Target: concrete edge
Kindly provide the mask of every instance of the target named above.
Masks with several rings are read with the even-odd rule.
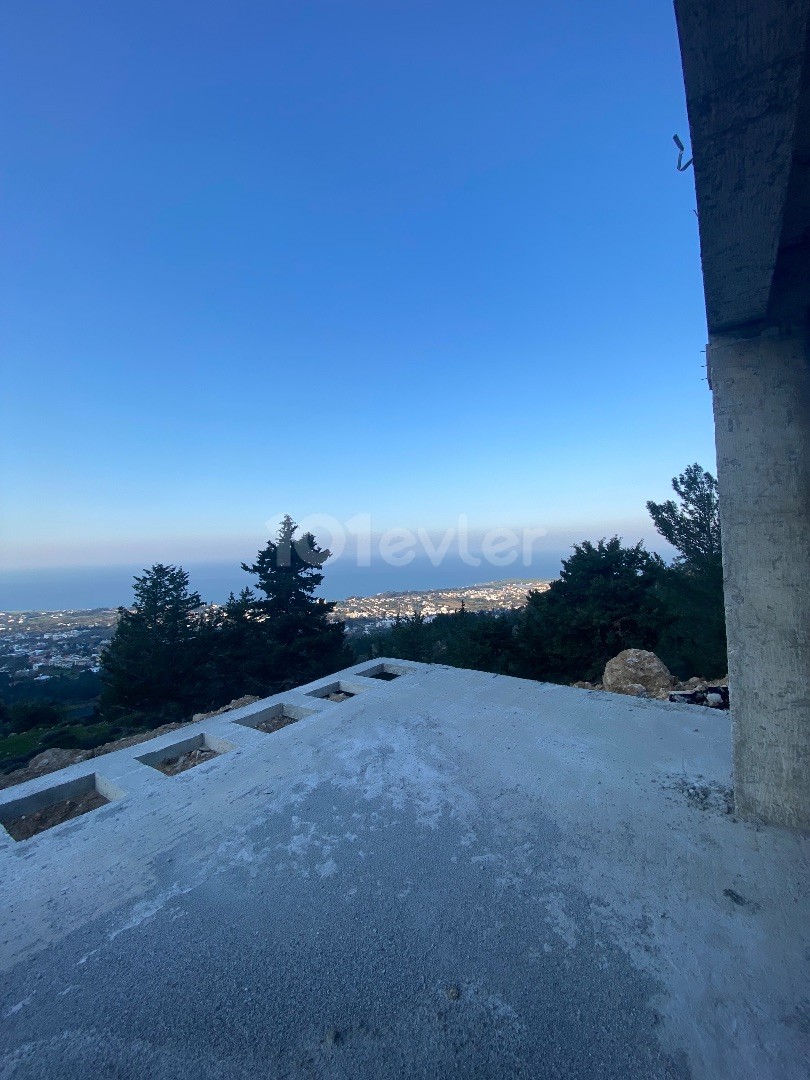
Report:
[[[166,777],[138,759],[203,735],[236,749],[248,748],[266,736],[249,726],[239,722],[285,704],[307,713],[302,722],[314,720],[317,714],[328,715],[340,705],[312,693],[340,682],[361,696],[395,692],[396,680],[389,682],[374,678],[370,673],[385,668],[398,669],[403,673],[428,671],[431,665],[381,657],[346,668],[317,680],[217,716],[204,719],[134,745],[67,766],[0,791],[0,815],[5,806],[42,794],[53,788],[80,783],[84,778],[95,775],[100,783],[120,792],[116,797],[117,801],[156,783],[165,782]],[[0,844],[15,842],[0,825]]]

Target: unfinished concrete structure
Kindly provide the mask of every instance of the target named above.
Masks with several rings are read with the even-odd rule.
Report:
[[[730,735],[727,714],[695,706],[674,705],[442,667],[381,660],[0,792],[0,823],[70,793],[97,789],[108,804],[19,842],[0,829],[0,1076],[20,1080],[116,1077],[122,1080],[253,1080],[257,1077],[380,1078],[552,1078],[571,1080],[805,1080],[808,1037],[806,950],[810,948],[808,838],[795,831],[736,821],[729,809]],[[197,746],[216,754],[180,775],[164,776],[159,764]],[[297,721],[270,735],[260,728],[283,713]]]
[[[806,958],[810,950],[808,839],[797,831],[737,820],[730,811],[731,737],[724,713],[395,660],[379,660],[0,793],[0,824],[9,825],[67,798],[95,798],[95,809],[19,841],[0,829],[0,1076],[23,1080],[114,1076],[126,1080],[250,1080],[261,1077],[515,1077],[806,1080],[809,1029]],[[804,255],[779,243],[793,236],[800,198],[790,176],[767,231],[769,185],[750,200],[748,172],[763,146],[744,123],[737,134],[753,142],[741,159],[712,119],[731,89],[743,44],[714,72],[716,41],[695,4],[679,8],[697,160],[727,551],[738,801],[742,809],[793,825],[807,820],[801,789],[801,730],[807,694],[807,374],[800,312],[806,280],[791,271]],[[758,79],[766,84],[761,124],[777,123],[772,96],[792,87],[793,143],[798,126],[800,3],[785,34],[765,20],[751,53],[782,40],[784,85],[767,63],[740,84],[742,105]],[[160,766],[185,754],[200,754],[197,766],[169,777]],[[783,179],[785,141],[775,135],[766,156]],[[711,167],[712,131],[728,149]]]
[[[810,362],[808,356],[808,316],[810,312],[810,3],[806,0],[736,0],[718,5],[697,0],[676,0],[694,163],[708,329],[708,374],[714,397],[733,721],[735,802],[739,813],[794,827],[810,828]]]

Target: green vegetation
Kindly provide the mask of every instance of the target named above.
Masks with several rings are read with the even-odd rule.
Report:
[[[662,581],[660,592],[662,601],[669,615],[669,621],[662,633],[660,656],[674,672],[694,674],[719,674],[727,670],[727,661],[719,505],[716,479],[695,462],[671,482],[679,502],[671,500],[659,505],[649,500],[646,505],[658,531],[679,553]]]
[[[646,507],[658,531],[679,553],[674,564],[677,568],[687,566],[697,570],[721,562],[721,532],[717,480],[696,462],[672,480],[672,487],[680,499],[678,505],[672,500],[659,504],[648,500]]]
[[[469,613],[463,610],[427,621],[418,613],[397,621],[391,629],[352,640],[357,660],[382,655],[472,668],[561,683],[600,680],[606,661],[627,647],[654,650],[678,677],[723,675],[727,669],[717,481],[696,463],[671,482],[679,501],[646,504],[657,530],[679,553],[670,566],[639,543],[627,548],[618,537],[575,545],[573,554],[563,562],[560,577],[544,592],[529,592],[524,608],[508,613]]]
[[[116,632],[102,656],[101,678],[91,673],[52,679],[27,688],[27,700],[13,702],[16,687],[0,698],[0,768],[7,770],[24,764],[35,754],[52,747],[89,749],[123,736],[188,718],[196,711],[213,710],[242,695],[267,696],[336,671],[353,661],[346,646],[344,623],[329,620],[335,605],[312,595],[324,579],[321,569],[332,553],[319,547],[311,533],[297,538],[294,520],[285,516],[277,536],[258,552],[255,562],[241,567],[257,579],[256,592],[248,587],[221,608],[208,608],[189,586],[189,575],[182,568],[158,563],[134,579],[132,608],[119,608]]]
[[[314,596],[331,552],[320,548],[311,534],[296,537],[297,526],[286,516],[275,539],[259,551],[254,562],[241,567],[257,581],[219,608],[206,608],[183,568],[157,564],[135,579],[132,609],[120,608],[116,632],[102,657],[101,679],[89,672],[56,677],[21,691],[6,678],[0,689],[0,768],[16,767],[47,747],[90,748],[131,733],[189,717],[193,712],[215,709],[242,695],[272,695],[377,655],[446,664],[563,683],[600,679],[606,662],[624,648],[653,649],[677,676],[720,676],[727,671],[718,495],[716,480],[696,463],[671,481],[677,500],[646,504],[657,530],[679,552],[670,566],[639,544],[624,546],[620,537],[578,543],[547,592],[530,591],[524,606],[502,613],[461,610],[428,620],[419,613],[397,619],[390,629],[347,639],[343,622],[330,620],[335,606]]]
[[[6,771],[23,766],[36,754],[55,747],[67,749],[90,749],[130,733],[133,729],[105,722],[98,722],[93,719],[94,707],[90,705],[79,709],[58,702],[29,700],[17,702],[7,706],[0,701],[0,769]]]
[[[321,568],[331,553],[319,547],[311,533],[295,538],[296,525],[288,515],[283,520],[275,541],[268,541],[252,565],[242,563],[242,569],[257,578],[258,597],[250,587],[242,590],[237,598],[231,594],[226,605],[208,625],[204,636],[211,700],[224,702],[246,693],[265,697],[338,670],[352,661],[346,648],[344,623],[328,620],[336,605],[313,596],[323,579]]]
[[[196,613],[203,606],[200,594],[189,591],[189,575],[181,568],[157,564],[135,579],[133,609],[119,609],[120,618],[113,639],[103,655],[101,713],[107,718],[116,718],[136,712],[160,710],[160,714],[180,717],[195,704],[194,682],[199,656],[200,620]]]
[[[76,676],[71,676],[28,687],[26,699],[18,699],[19,687],[3,688],[3,696],[0,700],[0,769],[5,771],[22,766],[33,756],[53,746],[90,748],[119,736],[110,733],[110,725],[93,724],[99,689],[98,677],[89,672]],[[88,691],[92,694],[88,700],[85,695]]]
[[[56,675],[44,682],[28,682],[21,684],[13,684],[7,674],[0,675],[0,698],[8,705],[18,702],[44,701],[68,705],[75,711],[86,711],[85,706],[94,706],[101,691],[101,683],[98,674],[85,670]]]
[[[665,564],[658,556],[645,551],[641,542],[632,547],[623,547],[619,536],[594,545],[589,540],[575,546],[573,556],[563,562],[560,578],[545,593],[532,593],[517,627],[515,661],[517,671],[524,676],[558,682],[599,679],[608,660],[624,649],[637,648],[655,650],[669,617],[658,594],[658,586],[665,573]]]
[[[188,575],[180,568],[156,565],[135,580],[135,601],[130,611],[122,610],[116,633],[102,660],[102,718],[150,726],[219,707],[244,694],[267,696],[340,669],[352,660],[345,646],[344,624],[328,620],[335,606],[312,595],[324,579],[320,569],[332,553],[319,547],[311,533],[296,538],[296,523],[288,516],[283,519],[277,537],[260,550],[253,565],[242,564],[242,569],[257,578],[256,592],[247,587],[237,596],[231,594],[224,608],[207,610],[197,593],[189,591]]]

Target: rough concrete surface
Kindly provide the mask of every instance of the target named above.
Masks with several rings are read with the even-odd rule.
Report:
[[[387,661],[409,671],[390,683],[362,677],[363,664],[338,676],[353,697],[338,704],[299,690],[187,728],[233,747],[179,776],[167,777],[137,761],[142,745],[91,762],[98,777],[122,795],[104,807],[18,844],[0,830],[1,1077],[231,1078],[278,1077],[750,1077],[795,1080],[808,1074],[808,840],[795,832],[735,821],[727,809],[731,767],[728,714],[450,669]],[[314,713],[270,735],[236,722],[282,701]],[[84,763],[2,793],[0,807],[84,774]],[[171,733],[154,742],[159,750],[179,737]]]
[[[734,785],[737,808],[743,816],[754,815],[777,824],[810,830],[810,358],[806,333],[763,334],[748,338],[714,337],[710,348],[723,544],[726,618],[734,743]]]
[[[704,0],[675,0],[684,76],[698,208],[702,266],[709,333],[723,333],[768,317],[774,274],[788,250],[795,247],[807,224],[807,160],[803,152],[810,119],[807,94],[807,41],[810,4],[807,0],[735,0],[731,3],[708,3]],[[809,289],[806,275],[801,292],[805,308]],[[791,226],[798,218],[799,230]]]

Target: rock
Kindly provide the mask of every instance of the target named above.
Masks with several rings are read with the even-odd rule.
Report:
[[[192,722],[196,722],[221,715],[229,711],[247,706],[262,699],[257,696],[245,695],[245,696],[232,700],[229,704],[219,709],[208,712],[195,713],[192,718]]]
[[[577,688],[591,690],[597,689],[597,684],[582,680],[572,683],[571,685],[573,688]]]
[[[697,691],[701,692],[705,691],[706,685],[704,680],[698,677],[692,677],[684,682],[678,683],[677,690],[688,691]]]
[[[644,697],[648,697],[649,696],[643,684],[628,682],[629,683],[624,683],[621,690],[613,690],[610,692],[620,692],[629,696]]]
[[[668,693],[668,700],[673,703],[682,704],[694,704],[698,705],[704,703],[705,696],[702,692],[694,690],[678,690]]]
[[[681,682],[677,683],[675,689],[682,691],[687,691],[701,693],[712,692],[714,688],[718,687],[728,689],[728,677],[727,675],[719,679],[709,679],[698,677],[693,677]]]
[[[608,662],[605,668],[603,679],[604,688],[611,692],[639,696],[656,696],[659,692],[671,689],[675,681],[669,671],[659,658],[652,652],[636,649],[629,649],[623,651]]]
[[[53,748],[42,752],[31,759],[28,765],[28,771],[34,775],[39,775],[54,771],[85,760],[90,756],[86,751],[71,749]]]
[[[729,710],[729,691],[727,686],[716,684],[707,685],[701,683],[702,687],[690,690],[677,690],[669,692],[668,699],[674,703],[698,705],[718,709]]]
[[[246,695],[233,700],[221,711],[228,711],[247,706],[261,700],[260,696],[250,695]]]

